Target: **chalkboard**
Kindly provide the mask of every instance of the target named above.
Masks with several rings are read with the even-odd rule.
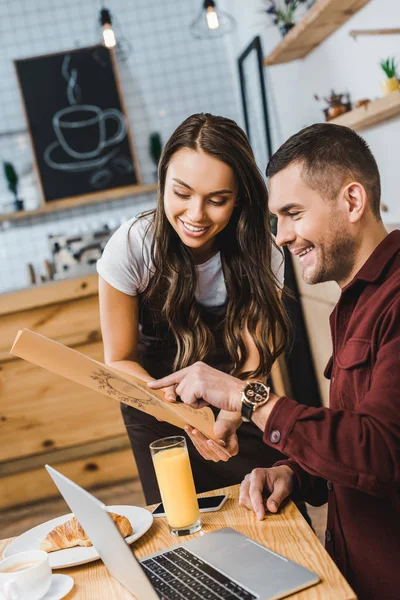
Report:
[[[22,95],[43,199],[45,203],[86,196],[98,195],[99,200],[122,195],[140,182],[132,140],[119,87],[114,55],[105,46],[95,46],[55,54],[35,57],[14,61]]]

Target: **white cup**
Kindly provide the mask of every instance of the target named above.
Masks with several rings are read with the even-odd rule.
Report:
[[[0,561],[0,600],[39,600],[45,596],[50,588],[52,575],[48,553],[41,550],[31,550],[22,552]]]

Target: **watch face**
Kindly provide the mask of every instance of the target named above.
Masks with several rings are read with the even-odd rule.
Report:
[[[264,384],[260,382],[250,382],[246,387],[244,391],[246,398],[252,403],[257,404],[268,398],[269,392],[269,388]]]

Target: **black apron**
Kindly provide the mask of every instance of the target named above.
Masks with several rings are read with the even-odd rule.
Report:
[[[262,439],[263,433],[253,423],[243,423],[238,430],[239,454],[228,461],[215,463],[202,458],[184,431],[168,423],[159,421],[150,415],[121,403],[121,410],[137,465],[147,504],[159,502],[160,496],[149,448],[149,444],[157,439],[169,436],[182,435],[186,437],[196,489],[198,493],[239,483],[243,480],[244,476],[257,467],[268,467],[284,457],[281,453],[264,444]],[[159,319],[159,312],[149,310],[148,303],[143,302],[142,295],[139,295],[141,334],[139,342],[140,363],[152,377],[158,379],[172,372],[176,349],[175,339],[168,325]],[[215,345],[203,362],[224,372],[229,372],[232,365],[230,358],[222,342],[222,334],[224,314],[218,315],[202,307],[202,317],[215,335]],[[213,409],[216,416],[218,410]]]

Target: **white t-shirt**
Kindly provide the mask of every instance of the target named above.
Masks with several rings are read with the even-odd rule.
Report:
[[[109,284],[116,289],[128,295],[135,296],[144,291],[148,285],[151,274],[150,270],[152,266],[151,258],[152,224],[146,236],[147,229],[152,221],[152,214],[148,218],[131,219],[123,224],[113,235],[108,242],[101,257],[97,263],[97,270],[100,276]],[[220,251],[205,263],[196,265],[196,269],[198,278],[195,295],[197,302],[209,309],[221,307],[225,304],[227,295],[223,274]],[[272,250],[272,268],[278,280],[280,286],[283,287],[284,271],[283,254],[273,245]]]

